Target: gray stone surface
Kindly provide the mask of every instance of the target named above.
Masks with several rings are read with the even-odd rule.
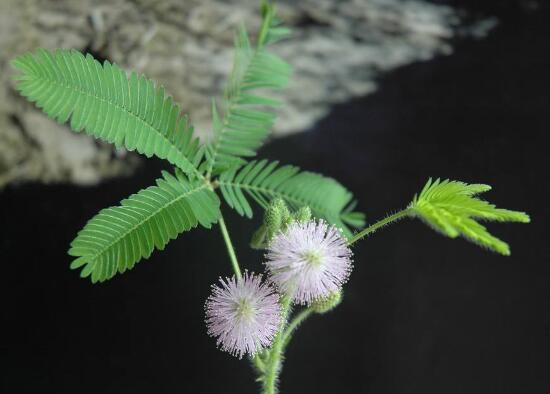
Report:
[[[233,32],[243,20],[252,32],[259,25],[258,0],[213,0],[1,0],[0,8],[0,187],[7,182],[37,180],[48,182],[68,181],[80,184],[93,184],[104,178],[131,171],[138,161],[135,155],[115,151],[112,147],[95,141],[88,136],[71,133],[67,126],[55,124],[14,92],[9,60],[18,54],[41,47],[50,48],[62,47],[89,50],[126,68],[140,71],[164,85],[191,117],[199,133],[206,139],[209,135],[209,100],[219,95],[231,65]],[[448,7],[434,5],[422,0],[308,0],[297,2],[288,0],[278,2],[281,16],[294,30],[293,38],[277,45],[275,50],[292,64],[295,70],[292,86],[280,95],[287,104],[281,109],[275,135],[305,130],[327,113],[331,105],[376,91],[376,77],[381,73],[412,62],[452,52],[449,40],[458,31],[470,31],[477,37],[485,35],[495,24],[494,20],[482,21],[464,30],[457,11]]]

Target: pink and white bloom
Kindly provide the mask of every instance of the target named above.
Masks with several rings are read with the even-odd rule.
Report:
[[[264,348],[270,346],[280,327],[281,321],[281,308],[279,302],[279,296],[271,284],[262,281],[262,276],[246,273],[239,280],[234,277],[224,279],[220,278],[220,285],[212,285],[212,293],[206,302],[205,308],[206,312],[206,322],[209,335],[217,338],[217,345],[223,350],[240,358],[246,354],[253,355]]]
[[[327,297],[339,290],[347,280],[352,270],[352,252],[340,231],[335,226],[329,226],[324,220],[317,221],[313,220],[305,223],[298,222],[292,223],[285,231],[275,235],[268,248],[266,266],[272,280],[281,292],[291,297],[296,304],[310,304],[318,299]]]

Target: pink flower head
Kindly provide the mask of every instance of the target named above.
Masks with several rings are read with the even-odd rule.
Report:
[[[280,327],[281,315],[279,297],[274,288],[268,283],[262,283],[262,276],[245,272],[244,277],[237,279],[233,276],[224,280],[220,278],[220,285],[212,285],[212,293],[206,302],[205,308],[206,312],[206,322],[209,335],[217,338],[217,345],[223,350],[240,358],[246,354],[253,355],[264,348],[269,346]]]
[[[300,304],[309,304],[321,298],[327,297],[339,290],[347,280],[352,270],[352,253],[341,233],[338,229],[332,226],[328,226],[326,222],[313,220],[305,223],[297,222],[290,225],[286,231],[280,233],[274,237],[268,248],[266,267],[270,274],[270,279],[276,284],[280,291],[292,297],[294,302]]]

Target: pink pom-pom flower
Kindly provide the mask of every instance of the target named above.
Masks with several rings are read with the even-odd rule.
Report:
[[[278,233],[270,243],[266,257],[266,266],[272,280],[281,292],[291,297],[296,304],[310,304],[319,299],[327,297],[339,290],[347,280],[352,270],[352,252],[343,236],[339,230],[323,221],[312,221],[306,222],[296,222],[292,224],[283,232]]]
[[[209,335],[217,338],[217,345],[223,350],[240,358],[246,354],[253,355],[264,348],[270,346],[280,327],[281,321],[281,308],[279,302],[279,296],[271,284],[262,281],[262,276],[246,273],[240,279],[233,278],[220,279],[220,284],[212,286],[212,293],[206,302],[205,308],[206,312],[206,322]]]

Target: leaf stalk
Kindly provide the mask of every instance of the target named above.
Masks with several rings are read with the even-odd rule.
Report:
[[[233,270],[237,278],[240,279],[242,278],[242,274],[240,268],[236,254],[232,243],[223,217],[220,212],[220,217],[218,221],[221,231],[222,235],[224,239],[228,254],[229,255]]]
[[[359,240],[385,226],[391,223],[401,219],[411,214],[411,209],[407,208],[402,210],[383,219],[364,229],[355,235],[349,240],[348,245],[352,245]]]

